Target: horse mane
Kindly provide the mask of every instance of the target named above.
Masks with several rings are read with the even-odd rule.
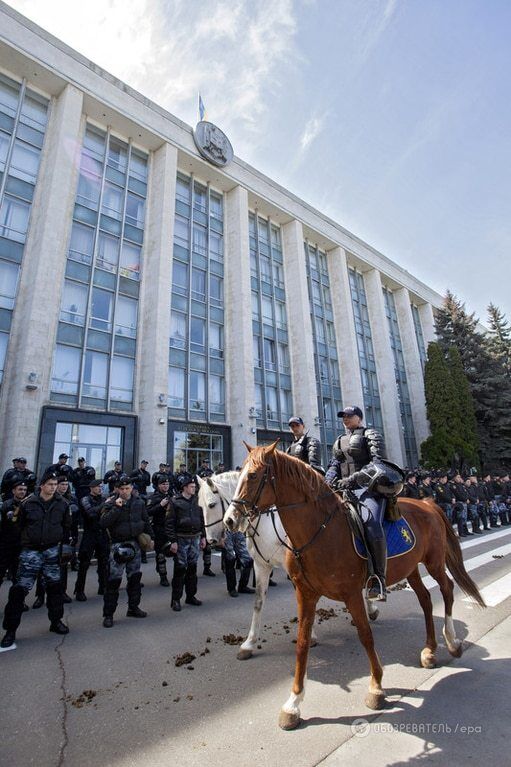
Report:
[[[275,449],[271,457],[277,480],[287,481],[293,485],[309,500],[317,500],[318,496],[329,487],[321,474],[300,459]],[[263,468],[267,462],[267,447],[254,447],[247,458],[248,465],[256,469]]]

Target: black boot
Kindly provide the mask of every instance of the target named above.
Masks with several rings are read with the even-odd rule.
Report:
[[[50,630],[56,630],[52,627],[60,626],[64,613],[64,597],[61,580],[56,582],[48,582],[46,587],[47,597],[47,603],[48,617],[50,621]],[[60,630],[55,633],[67,633],[67,631],[60,631]],[[63,623],[62,626],[67,629]]]
[[[65,635],[69,633],[69,628],[60,620],[50,624],[49,631],[56,633],[60,635]]]
[[[216,574],[212,571],[210,566],[208,565],[209,566],[205,566],[203,570],[203,575],[206,576],[212,577],[216,577]]]
[[[186,569],[184,581],[186,597],[185,602],[190,605],[199,606],[203,603],[197,599],[195,595],[197,591],[197,565],[189,565]]]
[[[252,568],[252,564],[247,566],[243,566],[241,571],[239,583],[238,588],[238,593],[245,594],[251,594],[255,593],[255,590],[249,587],[248,584]]]
[[[77,577],[74,590],[76,601],[86,601],[85,588],[86,576],[89,566],[89,561],[84,561],[80,560],[79,565]]]
[[[66,605],[72,602],[72,600],[67,593],[68,573],[67,563],[66,565],[61,565],[60,570],[61,574],[62,594],[63,601]]]
[[[141,597],[141,584],[140,584],[142,573],[138,572],[133,574],[128,577],[127,589],[128,597],[128,606],[127,617],[145,618],[148,614],[139,608],[139,605]]]
[[[227,587],[228,594],[232,597],[238,597],[238,593],[236,589],[236,580],[235,559],[230,560],[228,557],[225,557],[225,561],[224,565]]]
[[[182,597],[184,588],[184,583],[186,568],[182,567],[177,564],[177,558],[174,564],[174,568],[172,582],[171,584],[172,588],[172,603],[177,602],[179,603]]]
[[[10,648],[14,645],[16,636],[14,631],[6,631],[0,643],[0,648],[5,650]]]
[[[4,611],[3,628],[6,632],[12,632],[14,635],[21,621],[25,596],[25,591],[22,586],[15,584],[9,588],[8,601]]]
[[[119,595],[119,588],[121,584],[121,579],[112,579],[107,581],[104,597],[103,610],[103,616],[111,618],[113,624],[113,616],[117,607]]]
[[[170,587],[167,575],[166,562],[165,557],[163,553],[160,552],[156,554],[156,570],[160,577],[160,585],[164,587]]]
[[[370,576],[366,585],[366,600],[386,601],[386,581],[385,577],[386,571],[386,542],[385,538],[373,538],[366,533],[366,544],[372,560],[374,575]]]

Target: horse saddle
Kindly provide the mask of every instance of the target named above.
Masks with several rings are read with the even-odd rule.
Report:
[[[415,547],[416,541],[415,535],[408,523],[402,516],[395,520],[384,519],[382,525],[386,540],[387,548],[387,558],[397,557],[407,553]],[[361,533],[363,530],[362,521],[367,513],[372,511],[371,506],[374,502],[363,493],[356,490],[355,494],[362,503],[357,509],[355,504],[350,502],[349,507],[350,513],[349,517],[352,530],[352,539],[354,548],[358,556],[367,560],[367,551]]]

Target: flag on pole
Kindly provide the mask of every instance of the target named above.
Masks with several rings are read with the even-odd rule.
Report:
[[[201,96],[200,92],[199,91],[198,98],[198,105],[199,115],[200,121],[207,120],[207,113],[203,102]]]

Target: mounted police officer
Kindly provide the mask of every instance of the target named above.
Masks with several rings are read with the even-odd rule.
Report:
[[[102,481],[94,478],[89,485],[89,494],[81,498],[80,502],[83,524],[83,534],[79,550],[79,562],[78,573],[75,588],[75,597],[77,601],[86,601],[85,588],[86,577],[93,555],[97,557],[98,595],[104,595],[106,585],[109,549],[109,541],[107,532],[100,525],[100,512],[105,500],[101,492]]]
[[[404,474],[398,467],[385,461],[385,449],[383,437],[376,429],[363,427],[363,412],[358,406],[347,407],[337,414],[342,419],[347,433],[338,437],[333,447],[333,455],[326,474],[326,481],[335,490],[352,490],[359,499],[359,511],[364,527],[367,549],[372,561],[374,574],[369,577],[366,589],[366,599],[386,601],[386,542],[382,526],[383,517],[386,506],[385,496],[395,496],[402,490]]]
[[[21,550],[16,580],[9,592],[9,598],[4,612],[3,627],[6,632],[0,644],[4,650],[14,646],[16,631],[20,623],[23,610],[25,597],[33,586],[38,574],[42,572],[46,584],[48,615],[50,622],[50,631],[59,634],[66,634],[70,631],[62,621],[64,610],[60,566],[67,554],[66,545],[69,541],[70,529],[70,520],[69,505],[57,492],[57,476],[53,471],[43,474],[39,490],[27,497],[22,503],[19,515],[19,522],[21,533]]]
[[[288,425],[293,435],[293,441],[286,451],[288,454],[298,458],[309,465],[324,476],[325,472],[321,462],[321,444],[319,440],[309,434],[305,427],[303,419],[299,416],[294,416],[289,419]]]

